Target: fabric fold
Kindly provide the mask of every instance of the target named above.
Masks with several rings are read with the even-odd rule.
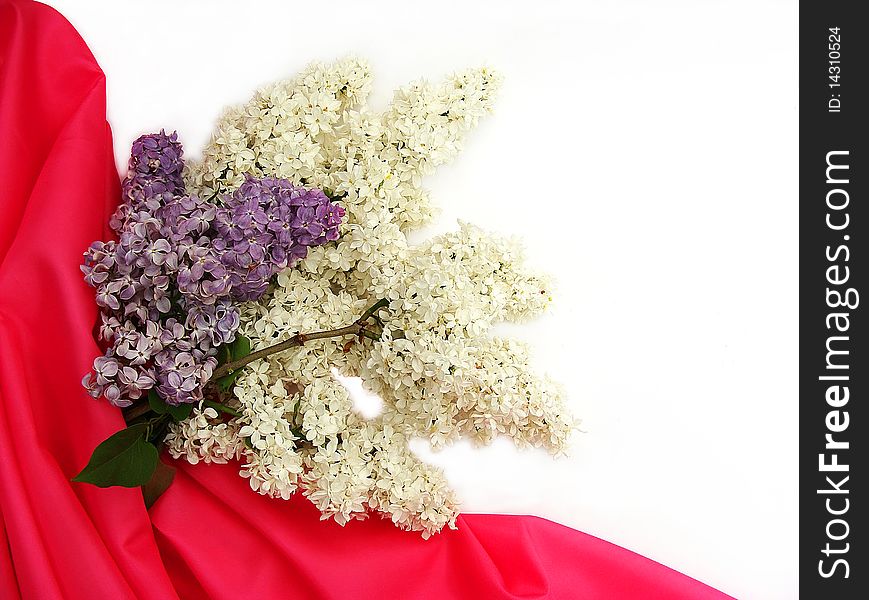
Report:
[[[320,521],[318,511],[300,495],[287,502],[258,496],[238,474],[238,464],[193,466],[179,461],[175,482],[148,512],[138,489],[106,489],[70,482],[98,443],[123,426],[122,414],[107,403],[92,400],[79,383],[100,351],[93,336],[98,307],[79,270],[83,252],[92,240],[107,239],[107,218],[119,201],[119,184],[106,117],[105,78],[90,51],[69,23],[53,9],[33,2],[0,0],[0,459],[0,597],[34,599],[173,599],[273,597],[316,598],[665,598],[669,600],[727,597],[703,584],[631,552],[566,527],[533,516],[463,515],[457,529],[425,541],[375,517],[341,527],[331,521]]]
[[[4,577],[0,597],[49,598],[175,598],[173,584],[165,574],[139,490],[100,490],[68,481],[87,460],[94,446],[124,424],[118,411],[91,400],[75,387],[99,349],[92,335],[97,316],[92,293],[77,274],[82,252],[92,240],[103,236],[109,207],[117,203],[119,186],[105,114],[105,79],[90,51],[72,27],[55,10],[33,2],[1,2],[0,11],[0,204],[0,501],[16,589]]]

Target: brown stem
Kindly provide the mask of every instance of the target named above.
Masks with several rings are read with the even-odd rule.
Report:
[[[364,328],[364,324],[360,322],[355,323],[338,329],[308,333],[299,333],[280,343],[254,352],[233,362],[227,363],[216,369],[211,377],[211,381],[215,381],[221,377],[254,361],[276,353],[282,352],[290,348],[303,345],[306,341],[335,337],[340,337],[348,335],[362,335],[369,337],[370,332]]]
[[[143,402],[132,405],[123,409],[123,414],[126,422],[129,423],[136,418],[145,414],[151,410],[146,398]]]
[[[215,382],[224,376],[254,361],[296,346],[300,346],[310,340],[344,336],[349,335],[359,335],[375,339],[380,339],[377,335],[365,329],[364,324],[360,318],[360,321],[338,329],[308,333],[299,333],[280,343],[251,353],[237,360],[223,365],[214,371],[208,383]],[[140,403],[134,404],[122,410],[127,423],[140,416],[150,411],[150,405],[146,399]]]
[[[365,328],[367,319],[375,315],[378,310],[388,305],[390,301],[382,299],[366,310],[360,318],[353,324],[337,329],[307,333],[299,333],[280,343],[251,353],[246,356],[218,367],[213,373],[207,385],[218,380],[222,377],[254,361],[286,350],[290,348],[303,345],[306,341],[351,335],[365,337],[375,340],[380,339],[380,335]],[[146,400],[122,409],[127,424],[134,419],[150,411],[150,403]]]

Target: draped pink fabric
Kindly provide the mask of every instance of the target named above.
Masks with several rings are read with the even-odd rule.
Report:
[[[118,177],[113,161],[111,134],[105,119],[105,78],[82,39],[56,11],[36,3],[0,0],[0,516],[0,598],[64,599],[293,597],[298,598],[725,598],[723,594],[648,559],[582,533],[535,517],[468,515],[459,518],[458,528],[425,541],[376,518],[344,527],[318,520],[318,512],[301,497],[285,503],[252,493],[234,465],[216,466],[179,464],[175,482],[148,513],[138,489],[102,489],[68,481],[87,461],[96,444],[124,425],[119,411],[84,394],[79,381],[99,351],[92,333],[98,315],[92,292],[83,282],[78,268],[83,251],[92,240],[108,237],[107,219],[118,199]]]

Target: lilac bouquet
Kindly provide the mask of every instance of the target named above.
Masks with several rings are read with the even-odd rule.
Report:
[[[417,457],[408,443],[418,437],[438,448],[462,437],[484,445],[498,436],[563,454],[575,425],[560,384],[536,372],[524,343],[496,334],[498,322],[519,322],[544,312],[552,298],[550,279],[526,266],[518,243],[463,222],[458,229],[412,244],[407,235],[431,221],[434,209],[423,179],[458,154],[466,134],[491,110],[501,77],[487,68],[463,70],[435,84],[421,81],[399,89],[383,112],[371,110],[366,101],[373,83],[367,62],[350,57],[329,65],[314,63],[297,76],[262,88],[246,104],[226,110],[198,161],[185,165],[177,137],[160,132],[135,141],[121,206],[110,221],[118,241],[95,242],[85,255],[84,278],[94,287],[101,314],[99,334],[105,350],[83,382],[90,393],[121,408],[128,426],[98,446],[77,480],[100,485],[143,486],[146,502],[152,501],[171,480],[157,449],[189,463],[233,463],[255,493],[287,500],[298,492],[340,525],[375,514],[426,538],[457,523],[458,498],[441,470]],[[341,378],[360,378],[364,387],[383,401],[381,414],[362,416]]]

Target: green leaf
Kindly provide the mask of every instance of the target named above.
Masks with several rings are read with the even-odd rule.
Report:
[[[218,364],[221,365],[237,360],[246,356],[250,353],[251,347],[251,343],[249,339],[239,334],[237,334],[233,342],[227,344],[223,344],[218,347]]]
[[[166,490],[172,482],[174,478],[176,470],[175,468],[158,460],[155,470],[151,477],[142,487],[146,507],[150,508],[154,503]]]
[[[158,460],[158,452],[156,447],[145,439],[148,427],[147,423],[139,423],[115,433],[96,447],[88,464],[72,481],[89,483],[102,487],[119,486],[126,487],[137,487],[148,482],[155,470]]]
[[[193,408],[193,404],[182,404],[175,406],[171,405],[167,405],[167,411],[170,416],[176,421],[181,421],[187,419],[190,415]]]
[[[234,341],[230,345],[230,350],[232,361],[238,360],[250,354],[251,348],[251,343],[249,339],[241,335],[237,335]]]
[[[223,344],[218,347],[218,367],[232,360],[232,356],[229,344]]]
[[[237,334],[235,339],[232,343],[223,345],[219,347],[220,365],[238,360],[250,354],[251,348],[251,343],[249,339],[244,336]],[[214,382],[218,389],[224,392],[230,391],[233,387],[235,382],[241,373],[241,368],[236,370],[220,378]]]
[[[157,415],[168,414],[176,421],[182,421],[190,416],[193,406],[192,404],[171,405],[165,402],[156,392],[153,388],[149,390],[148,399],[150,407]]]
[[[220,412],[226,413],[231,415],[235,417],[240,417],[241,413],[237,410],[224,404],[217,402],[206,400],[205,399],[204,404],[206,407],[210,407]]]
[[[230,391],[233,387],[235,382],[238,378],[242,372],[242,369],[237,369],[235,371],[220,378],[216,381],[216,385],[218,389],[225,392]]]
[[[159,396],[153,388],[148,391],[148,399],[151,410],[158,414],[166,414],[168,406],[163,399],[159,397]]]

